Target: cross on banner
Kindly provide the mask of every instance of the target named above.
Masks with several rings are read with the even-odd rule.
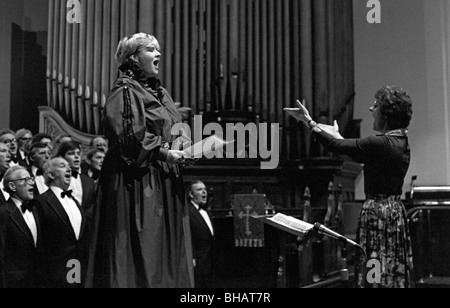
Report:
[[[239,214],[239,218],[242,219],[245,217],[246,218],[245,227],[245,233],[248,237],[249,236],[253,233],[250,230],[250,217],[258,214],[255,212],[251,213],[251,210],[254,208],[250,205],[248,205],[245,207],[246,213],[245,215],[243,212],[240,212]]]
[[[263,223],[250,217],[257,215],[264,215],[265,211],[265,195],[261,194],[242,194],[233,196],[234,216],[235,246],[238,247],[264,247],[264,228]]]

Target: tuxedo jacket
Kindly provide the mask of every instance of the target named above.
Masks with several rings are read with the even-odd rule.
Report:
[[[87,175],[83,174],[79,174],[81,181],[83,192],[82,202],[81,206],[85,209],[90,208],[95,204],[96,191],[96,187],[95,182],[92,178]]]
[[[8,200],[6,200],[5,196],[2,189],[0,189],[0,208],[5,205],[6,205]]]
[[[78,260],[81,265],[82,280],[84,277],[83,268],[85,268],[86,253],[85,246],[87,245],[84,232],[86,224],[86,219],[83,210],[77,201],[73,199],[80,211],[82,217],[82,221],[79,238],[77,239],[69,218],[58,198],[50,188],[48,191],[36,198],[36,206],[37,206],[41,223],[41,244],[43,259],[43,271],[46,277],[46,286],[53,288],[72,288],[83,287],[80,285],[67,283],[67,275],[72,268],[68,267],[68,262],[72,260]]]
[[[19,165],[24,167],[28,169],[32,168],[31,167],[28,161],[27,157],[24,157],[22,156],[20,151],[18,149],[17,153],[18,163]]]
[[[192,243],[193,251],[193,255],[196,262],[194,270],[195,276],[207,276],[213,274],[214,250],[214,237],[211,232],[206,222],[203,217],[193,204],[191,202],[190,207],[190,224]],[[209,216],[214,229],[213,219],[207,210],[208,216]]]
[[[90,169],[90,165],[84,160],[83,160],[80,165],[81,174],[86,174],[86,176],[89,169]]]
[[[95,182],[92,178],[87,175],[83,174],[79,174],[81,181],[83,193],[82,198],[82,202],[81,206],[86,217],[86,223],[87,227],[86,231],[90,233],[92,232],[93,217],[94,209],[96,205],[96,186]]]
[[[11,199],[0,210],[0,283],[2,287],[11,288],[31,288],[40,287],[42,284],[40,280],[42,276],[39,270],[39,264],[41,263],[39,251],[41,240],[41,226],[38,212],[35,206],[32,212],[36,223],[37,231],[37,244],[35,245],[32,234],[21,212]]]

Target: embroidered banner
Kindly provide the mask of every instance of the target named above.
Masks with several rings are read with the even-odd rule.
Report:
[[[240,194],[233,196],[234,231],[235,237],[235,247],[264,247],[264,227],[263,223],[250,217],[254,215],[265,215],[265,195],[261,194]]]

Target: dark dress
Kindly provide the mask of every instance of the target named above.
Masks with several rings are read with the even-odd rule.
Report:
[[[319,142],[328,150],[335,153],[347,155],[357,162],[364,164],[365,187],[366,200],[363,205],[359,218],[357,230],[357,241],[366,251],[368,260],[364,260],[362,253],[359,257],[355,267],[356,287],[411,288],[412,262],[412,252],[411,243],[405,208],[401,200],[402,190],[404,179],[410,163],[410,149],[406,130],[396,130],[386,134],[359,139],[347,139],[341,140],[335,139],[323,131],[314,135]],[[368,275],[375,279],[367,281],[367,273],[366,262],[374,259],[380,262],[381,268],[381,276],[379,280],[374,276]],[[370,265],[369,270],[374,267]]]
[[[186,203],[183,180],[178,166],[165,163],[172,137],[171,129],[174,124],[180,122],[181,118],[168,92],[160,85],[158,80],[152,79],[150,85],[146,86],[127,76],[123,76],[116,81],[106,103],[103,119],[106,137],[110,140],[111,147],[106,155],[99,181],[98,191],[99,205],[95,211],[95,238],[90,254],[92,258],[88,270],[94,273],[93,287],[139,288],[144,287],[154,288],[193,287],[192,247],[189,226],[189,209]]]

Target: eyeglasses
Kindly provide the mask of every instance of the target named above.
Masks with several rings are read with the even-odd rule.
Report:
[[[3,143],[8,144],[17,142],[18,141],[14,138],[12,139],[7,139],[3,141]]]
[[[27,141],[33,139],[30,137],[31,138],[23,137],[22,138],[18,138],[22,141]]]
[[[25,178],[18,179],[16,180],[12,180],[12,182],[24,181],[28,184],[34,184],[35,182],[35,178],[33,177],[27,177]]]

